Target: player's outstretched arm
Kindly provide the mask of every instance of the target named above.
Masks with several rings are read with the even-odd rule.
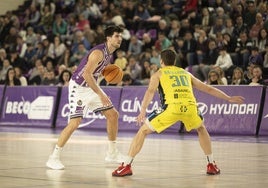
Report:
[[[205,84],[198,79],[196,78],[192,75],[192,83],[193,87],[194,87],[199,90],[203,92],[207,93],[218,98],[225,100],[231,103],[235,103],[240,104],[244,103],[244,97],[240,96],[230,96],[228,95],[224,92],[210,85]]]

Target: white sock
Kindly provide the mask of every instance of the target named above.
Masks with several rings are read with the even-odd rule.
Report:
[[[58,146],[59,145],[56,145],[52,154],[53,157],[60,157],[60,154],[63,148]]]
[[[128,156],[126,156],[124,161],[124,165],[127,165],[132,163],[133,159],[132,157]]]
[[[207,162],[210,163],[214,163],[213,154],[209,154],[211,155],[207,155]]]
[[[116,150],[116,141],[108,141],[108,150],[111,154],[112,153]]]

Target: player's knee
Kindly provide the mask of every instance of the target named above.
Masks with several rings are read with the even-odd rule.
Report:
[[[119,112],[113,108],[113,109],[106,111],[105,114],[106,118],[110,120],[118,120],[119,116]]]

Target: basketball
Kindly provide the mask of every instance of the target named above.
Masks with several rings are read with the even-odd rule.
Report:
[[[109,64],[109,65],[105,67],[102,73],[102,74],[107,82],[111,84],[117,84],[121,82],[123,77],[123,72],[120,67],[114,64]]]

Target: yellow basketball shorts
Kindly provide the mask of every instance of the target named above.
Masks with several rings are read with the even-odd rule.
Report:
[[[190,131],[193,129],[199,128],[203,122],[203,118],[201,114],[196,105],[197,104],[167,104],[161,109],[156,110],[149,114],[148,118],[147,119],[147,123],[152,129],[158,133],[159,133],[168,128],[176,123],[176,122],[181,121],[185,124],[186,131]]]

